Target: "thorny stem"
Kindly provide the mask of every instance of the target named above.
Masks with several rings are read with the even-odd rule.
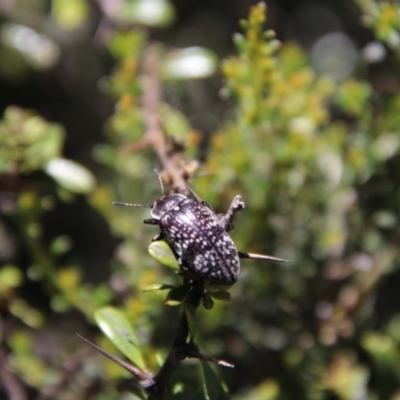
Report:
[[[188,343],[189,331],[189,327],[187,317],[185,311],[183,311],[180,318],[179,324],[168,354],[161,368],[158,373],[154,378],[154,384],[146,389],[149,394],[148,400],[162,400],[170,378],[172,374],[182,360],[188,357],[199,358],[194,355],[193,354],[191,343]],[[195,285],[190,292],[188,297],[185,302],[191,304],[196,308],[199,306],[202,294],[203,294],[203,285]]]
[[[173,340],[167,356],[162,366],[159,371],[155,376],[149,372],[142,370],[135,365],[129,363],[107,352],[86,338],[78,334],[76,335],[101,353],[125,369],[138,379],[140,384],[148,394],[148,400],[162,400],[169,383],[171,376],[180,362],[186,358],[195,358],[216,363],[219,365],[227,367],[233,367],[233,365],[221,360],[203,354],[199,352],[197,346],[193,343],[192,338],[189,341],[190,332],[188,319],[185,311],[183,311]],[[184,304],[191,304],[195,309],[199,306],[204,290],[203,284],[194,284]]]
[[[173,187],[179,192],[187,192],[184,170],[184,163],[179,152],[174,146],[171,140],[166,137],[158,114],[162,96],[161,83],[159,71],[159,63],[160,49],[154,44],[147,47],[143,56],[143,96],[142,101],[143,115],[146,131],[142,139],[120,149],[120,152],[137,151],[150,146],[154,149]],[[226,366],[232,366],[227,363],[199,353],[196,346],[189,337],[190,333],[188,319],[183,309],[176,332],[167,356],[158,373],[152,377],[152,383],[148,386],[142,385],[148,394],[148,400],[162,400],[166,391],[171,376],[181,361],[187,358],[196,358],[213,362]],[[199,284],[193,286],[185,303],[193,305],[197,309],[204,291],[203,285]]]

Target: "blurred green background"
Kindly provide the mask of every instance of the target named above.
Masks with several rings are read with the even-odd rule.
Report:
[[[179,316],[179,308],[165,306],[165,292],[141,292],[146,285],[157,283],[178,284],[176,274],[151,258],[146,249],[157,229],[142,223],[149,210],[111,207],[112,200],[147,204],[161,195],[152,170],[163,167],[153,148],[130,152],[128,147],[142,138],[147,128],[142,106],[146,76],[143,60],[149,44],[154,45],[163,98],[157,106],[159,120],[167,135],[180,149],[181,172],[193,176],[189,184],[220,213],[226,210],[235,194],[241,194],[247,208],[236,216],[233,237],[239,250],[270,254],[292,260],[285,265],[243,260],[241,278],[231,289],[232,302],[216,302],[213,310],[200,309],[197,343],[204,353],[235,363],[235,369],[215,369],[234,399],[385,399],[400,400],[400,296],[399,250],[400,160],[400,5],[395,1],[352,0],[312,1],[277,0],[258,5],[253,1],[80,0],[4,0],[0,2],[0,372],[0,399],[121,399],[138,399],[137,384],[123,369],[92,350],[74,335],[78,331],[115,355],[119,352],[100,332],[93,319],[94,311],[111,304],[124,312],[136,333],[147,368],[155,373],[170,344]],[[202,375],[198,360],[184,361],[171,382],[169,398],[188,399],[202,387]]]

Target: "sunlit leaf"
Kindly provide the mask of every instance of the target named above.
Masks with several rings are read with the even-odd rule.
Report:
[[[168,267],[175,269],[179,269],[178,263],[173,253],[168,244],[164,241],[155,241],[150,244],[148,248],[149,254],[156,260],[162,264]]]
[[[122,312],[112,307],[105,307],[95,312],[94,317],[96,322],[102,331],[123,354],[141,369],[145,369],[145,365],[141,354],[136,336],[128,320]]]
[[[91,192],[94,188],[96,182],[94,177],[90,171],[81,165],[71,160],[60,158],[56,158],[47,163],[46,170],[47,174],[54,178],[61,186],[76,193],[82,193],[82,194]]]

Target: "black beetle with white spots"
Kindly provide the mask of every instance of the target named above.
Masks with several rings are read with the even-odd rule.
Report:
[[[155,201],[150,205],[133,204],[117,202],[112,204],[134,207],[147,207],[151,209],[150,214],[151,218],[144,220],[144,224],[158,225],[161,231],[153,240],[166,240],[175,255],[182,270],[189,270],[195,273],[202,281],[222,285],[231,285],[238,281],[240,271],[240,263],[239,258],[247,258],[283,262],[288,261],[276,257],[251,253],[239,252],[236,247],[228,232],[233,229],[233,220],[235,213],[246,206],[239,195],[235,196],[226,214],[217,214],[188,187],[188,189],[192,196],[188,197],[181,194],[164,195],[163,185],[159,173],[155,171],[161,185],[162,197]]]

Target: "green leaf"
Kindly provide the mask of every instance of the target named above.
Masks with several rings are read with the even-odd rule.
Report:
[[[83,0],[53,0],[51,9],[53,17],[58,26],[67,31],[75,30],[81,28],[88,19],[89,10],[89,6],[87,2]]]
[[[228,302],[231,300],[231,295],[228,291],[221,290],[214,292],[210,292],[211,297],[217,300]]]
[[[72,241],[70,237],[66,235],[63,235],[59,236],[51,242],[50,247],[49,249],[52,254],[56,256],[61,255],[67,252],[71,249],[72,245]]]
[[[145,369],[145,365],[139,349],[138,341],[125,315],[120,311],[112,307],[106,307],[96,311],[94,317],[97,324],[103,332],[120,351],[130,360],[141,369]]]
[[[162,290],[171,289],[175,287],[174,285],[164,284],[152,284],[147,286],[142,289],[142,292],[146,292],[153,291]]]
[[[23,281],[23,275],[18,267],[10,264],[8,265],[4,265],[0,271],[0,292],[4,292],[7,290],[15,288],[21,285]]]
[[[148,248],[149,254],[156,260],[162,264],[168,267],[175,269],[179,269],[178,263],[173,253],[168,244],[164,241],[155,241],[150,244]]]
[[[207,393],[211,400],[229,400],[229,395],[223,387],[219,379],[216,375],[213,370],[207,362],[202,360],[201,362],[203,369],[204,376]]]
[[[186,300],[187,297],[191,289],[191,285],[190,284],[186,284],[174,288],[170,290],[167,296],[166,300],[166,304],[170,306],[175,306],[179,305]]]
[[[115,33],[110,42],[110,50],[114,57],[118,59],[125,59],[131,57],[138,58],[139,54],[142,49],[145,39],[144,33],[140,30],[129,30]]]

